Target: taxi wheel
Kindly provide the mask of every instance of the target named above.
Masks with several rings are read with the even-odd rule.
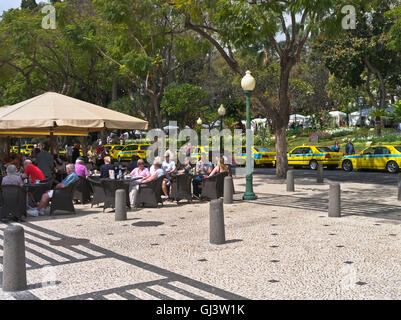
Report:
[[[386,170],[390,173],[394,173],[398,172],[399,168],[398,164],[394,161],[389,161],[386,166]]]
[[[317,170],[318,166],[318,164],[316,160],[311,160],[309,164],[310,169],[315,170]]]
[[[342,168],[344,171],[351,172],[353,170],[353,166],[351,161],[349,160],[345,160],[342,164]]]

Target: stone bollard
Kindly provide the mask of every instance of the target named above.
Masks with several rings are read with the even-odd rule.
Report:
[[[233,180],[231,176],[226,176],[224,179],[224,204],[232,204],[233,202],[233,190],[234,192],[233,185]]]
[[[329,195],[329,205],[328,216],[331,217],[340,217],[341,215],[341,188],[339,183],[332,183],[334,184],[330,184]]]
[[[115,221],[123,221],[127,219],[126,197],[126,191],[123,189],[117,189],[115,195]]]
[[[27,289],[25,248],[24,229],[20,226],[15,226],[13,225],[8,227],[4,230],[3,261],[3,278],[2,287],[3,291],[22,291]]]
[[[287,192],[293,192],[295,191],[294,184],[294,172],[293,170],[289,170],[288,172],[287,170]]]
[[[317,183],[322,183],[324,182],[323,171],[323,164],[318,164],[317,173]]]
[[[399,173],[398,176],[398,200],[401,201],[401,173]]]
[[[211,200],[210,205],[210,244],[225,244],[225,234],[224,217],[223,198],[218,198],[220,199]]]

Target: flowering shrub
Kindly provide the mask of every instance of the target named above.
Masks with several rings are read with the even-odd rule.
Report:
[[[354,133],[355,132],[355,128],[354,128],[340,127],[342,128],[328,129],[325,131],[330,134],[332,138],[336,137],[339,137]]]

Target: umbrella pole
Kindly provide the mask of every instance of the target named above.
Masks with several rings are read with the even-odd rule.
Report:
[[[54,135],[53,131],[50,131],[50,152],[53,156],[54,152]]]
[[[7,158],[11,157],[10,156],[11,139],[9,136],[8,136],[7,139]]]

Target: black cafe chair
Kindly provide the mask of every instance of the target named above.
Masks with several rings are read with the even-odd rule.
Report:
[[[83,177],[79,177],[79,179],[74,190],[73,199],[74,200],[78,200],[83,204],[88,203],[86,202],[91,202],[90,193],[91,195],[91,186],[87,179]]]
[[[26,216],[26,211],[27,207],[26,202],[27,197],[26,196],[26,191],[23,187],[15,185],[2,185],[1,188],[1,202],[2,204],[0,216],[1,216],[1,219],[8,219],[19,220],[22,216]]]
[[[135,206],[137,207],[144,206],[153,207],[157,207],[159,203],[163,203],[161,196],[162,194],[162,184],[165,177],[164,175],[152,181],[147,183],[143,183],[139,184],[138,191],[135,200]]]
[[[77,185],[78,181],[64,188],[58,188],[54,189],[53,196],[51,199],[50,214],[51,216],[56,210],[60,210],[70,212],[76,214],[76,213],[73,202],[74,189]]]
[[[124,189],[126,192],[126,201],[127,207],[131,208],[130,207],[129,194],[129,182],[127,181],[111,179],[102,179],[100,180],[104,191],[105,197],[105,198],[103,210],[104,213],[105,209],[110,208],[114,209],[115,207],[115,196],[116,190],[120,189]]]
[[[105,193],[102,185],[100,181],[100,177],[88,177],[88,180],[91,186],[93,194],[91,202],[91,207],[93,207],[93,205],[98,205],[105,202]]]
[[[178,174],[172,177],[171,182],[171,198],[178,203],[181,200],[185,199],[189,201],[190,202],[192,202],[192,197],[191,188],[193,175],[192,175],[188,173],[184,173],[182,174]]]
[[[202,192],[201,197],[210,200],[217,199],[224,196],[224,179],[228,174],[228,172],[223,172],[204,179],[203,181]]]

